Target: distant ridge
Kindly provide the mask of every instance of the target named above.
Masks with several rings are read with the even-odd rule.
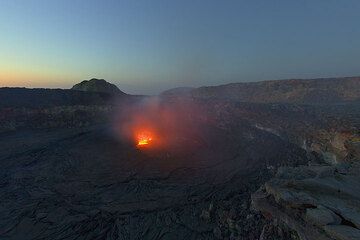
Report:
[[[195,89],[196,88],[188,87],[177,87],[179,88],[175,88],[169,89],[160,93],[160,96],[170,97],[181,96],[191,96],[191,91]]]
[[[192,91],[191,94],[194,98],[209,98],[226,99],[247,102],[270,103],[292,103],[315,104],[322,104],[335,103],[360,100],[360,77],[344,77],[342,78],[328,78],[306,79],[275,80],[256,82],[236,83],[232,83],[224,85],[204,87],[197,88]]]
[[[360,102],[360,77],[344,77],[342,78],[295,79],[285,80],[275,80],[256,82],[234,83],[216,86],[208,86],[197,88],[186,88],[188,87],[170,89],[160,94],[163,97],[180,97],[200,99],[219,99],[243,102],[264,103],[284,103],[307,104],[335,104],[349,102]],[[99,105],[110,104],[115,99],[128,99],[135,100],[146,96],[135,96],[129,95],[123,92],[113,84],[109,83],[102,79],[92,79],[83,81],[73,86],[72,89],[44,89],[12,88],[0,88],[0,107],[41,107],[58,106],[81,105]]]
[[[105,93],[91,92],[75,91],[68,89],[45,89],[37,88],[33,89],[23,88],[0,88],[0,108],[7,107],[28,107],[32,108],[47,107],[61,106],[84,105],[105,105],[111,103],[112,98],[110,94]]]
[[[120,90],[117,86],[108,82],[103,79],[98,79],[94,78],[89,80],[85,80],[79,83],[74,85],[71,89],[73,90],[89,92],[98,92],[112,94],[118,94],[125,95],[125,93]]]

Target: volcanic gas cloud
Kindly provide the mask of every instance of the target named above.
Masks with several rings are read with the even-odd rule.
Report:
[[[164,100],[157,97],[149,98],[124,106],[120,107],[115,123],[115,128],[118,135],[123,139],[129,140],[131,141],[140,148],[156,148],[167,147],[187,141],[193,142],[196,141],[200,127],[196,124],[199,117],[204,117],[204,115],[199,107],[190,100],[174,101]]]

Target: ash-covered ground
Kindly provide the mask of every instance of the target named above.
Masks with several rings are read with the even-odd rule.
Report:
[[[130,141],[123,141],[116,136],[110,124],[95,125],[90,127],[66,129],[28,130],[3,133],[0,139],[1,173],[1,238],[6,239],[206,239],[242,236],[245,239],[255,239],[261,228],[259,224],[260,217],[250,211],[249,195],[267,178],[271,169],[280,164],[286,164],[288,158],[295,162],[303,163],[307,161],[306,152],[295,145],[284,141],[277,136],[239,122],[232,127],[222,128],[215,125],[201,123],[201,131],[193,135],[197,138],[186,139],[186,133],[179,133],[180,142],[172,146],[153,149],[149,146],[140,148]]]
[[[356,140],[359,120],[358,103],[320,106],[280,103],[253,103],[219,99],[187,99],[194,107],[189,113],[181,107],[183,98],[171,97],[162,99],[160,103],[176,115],[177,122],[158,122],[163,114],[156,114],[149,119],[157,121],[156,129],[163,132],[159,135],[163,143],[156,147],[147,146],[140,149],[129,135],[123,135],[122,121],[129,121],[127,108],[144,101],[144,97],[134,97],[130,100],[116,99],[122,103],[117,106],[106,102],[99,105],[92,103],[84,105],[85,93],[81,93],[81,103],[67,93],[67,98],[58,97],[60,103],[52,105],[30,106],[22,107],[21,99],[14,97],[16,105],[5,105],[1,107],[0,128],[0,239],[209,239],[258,239],[267,220],[251,207],[250,196],[262,184],[273,176],[279,166],[294,166],[317,162],[333,162],[348,155],[347,142]],[[289,239],[290,232],[275,232],[271,234],[279,239]],[[71,98],[74,102],[63,106]],[[90,99],[101,98],[101,94]]]

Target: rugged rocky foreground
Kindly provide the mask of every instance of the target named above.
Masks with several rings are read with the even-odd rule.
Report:
[[[255,208],[259,210],[267,217],[283,223],[298,234],[293,239],[299,238],[305,240],[351,240],[360,239],[360,163],[357,158],[354,162],[338,164],[333,166],[318,165],[289,168],[280,168],[275,178],[269,181],[255,193],[252,196],[252,202]],[[273,239],[266,232],[266,226],[264,228],[261,239]]]
[[[182,239],[207,239],[236,237],[240,239],[257,239],[262,226],[258,224],[261,217],[249,208],[249,196],[270,173],[267,166],[286,164],[286,159],[296,159],[301,163],[306,162],[306,155],[304,151],[277,138],[258,132],[259,139],[251,139],[248,135],[255,135],[240,129],[235,131],[233,135],[212,129],[203,136],[207,139],[206,144],[198,146],[196,150],[187,151],[177,148],[159,152],[141,150],[130,144],[118,141],[106,126],[96,126],[89,128],[17,131],[2,134],[0,139],[1,179],[0,197],[1,203],[0,233],[1,239]],[[210,137],[215,133],[215,138]]]

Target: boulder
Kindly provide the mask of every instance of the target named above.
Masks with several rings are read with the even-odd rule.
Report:
[[[360,230],[352,227],[341,225],[328,225],[330,226],[325,226],[324,229],[327,234],[332,236],[336,239],[343,240],[356,240],[360,239]]]
[[[316,208],[312,209],[310,208],[306,209],[306,220],[307,220],[312,223],[319,226],[331,225],[335,224],[336,225],[341,223],[341,218],[336,215],[335,213],[328,209],[320,205]]]
[[[255,208],[263,213],[264,216],[270,216],[277,221],[281,221],[293,230],[297,232],[301,239],[313,240],[324,239],[350,240],[355,239],[360,239],[360,167],[359,160],[351,163],[344,163],[333,166],[322,165],[312,166],[305,166],[293,168],[281,168],[275,178],[269,181],[255,193],[252,196],[252,203]]]

